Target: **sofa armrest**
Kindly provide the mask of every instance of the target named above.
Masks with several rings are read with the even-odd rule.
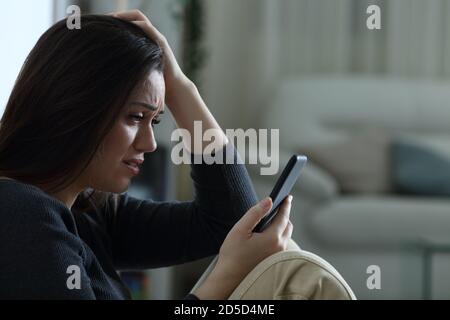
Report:
[[[303,171],[300,178],[296,188],[300,193],[316,201],[327,201],[337,196],[340,192],[338,183],[335,178],[316,165],[312,162],[308,162]]]

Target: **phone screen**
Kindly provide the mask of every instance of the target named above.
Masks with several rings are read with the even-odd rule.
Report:
[[[258,224],[253,230],[253,232],[261,232],[269,225],[271,221],[276,215],[281,204],[284,200],[290,193],[297,180],[300,175],[302,169],[307,161],[307,157],[300,155],[295,155],[291,157],[291,158],[276,183],[270,195],[273,203],[273,206],[271,210]]]

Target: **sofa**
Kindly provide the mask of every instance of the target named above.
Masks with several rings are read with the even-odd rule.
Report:
[[[293,239],[305,250],[315,253],[330,262],[347,281],[359,299],[450,299],[450,199],[444,195],[400,193],[393,184],[392,141],[401,141],[424,146],[450,159],[450,83],[425,80],[412,80],[381,77],[353,77],[321,76],[319,77],[289,78],[280,82],[272,99],[260,113],[259,128],[280,129],[280,142],[279,165],[280,171],[292,154],[303,153],[309,160],[292,192],[294,198],[291,219],[294,225]],[[276,180],[276,176],[262,176],[257,165],[248,166],[258,194],[261,198],[269,194]],[[413,170],[402,177],[412,177],[417,170]],[[415,156],[406,155],[406,161],[415,160]],[[398,171],[407,166],[397,162]],[[373,287],[373,277],[377,277],[378,286]],[[416,185],[422,185],[419,179]]]

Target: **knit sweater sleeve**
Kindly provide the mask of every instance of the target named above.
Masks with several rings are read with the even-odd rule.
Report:
[[[6,207],[2,206],[0,213],[0,240],[0,298],[8,299],[96,299],[90,284],[90,280],[85,271],[84,262],[85,250],[80,239],[76,233],[76,226],[70,211],[63,204],[37,193],[33,188],[22,186],[8,190]],[[27,188],[27,190],[18,190],[21,188]],[[14,199],[15,195],[21,198]]]
[[[121,195],[108,221],[110,237],[111,237],[114,263],[118,269],[139,269],[161,267],[184,263],[217,254],[221,245],[229,231],[233,226],[251,206],[257,203],[257,198],[245,166],[236,150],[232,144],[228,144],[218,156],[227,155],[231,157],[233,164],[191,164],[191,175],[195,190],[193,202],[157,202],[150,200],[138,200],[126,194]]]

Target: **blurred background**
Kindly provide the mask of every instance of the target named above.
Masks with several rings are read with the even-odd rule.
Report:
[[[37,0],[16,0],[3,3],[0,12],[1,71],[0,76],[0,115],[3,110],[23,61],[41,34],[55,22],[67,16],[66,9],[71,4],[79,5],[83,13],[106,13],[117,10],[141,9],[168,39],[184,70],[197,85],[205,101],[223,128],[280,129],[280,170],[294,152],[306,154],[310,160],[294,190],[294,203],[291,219],[295,227],[293,238],[303,249],[318,254],[334,265],[361,299],[450,299],[450,0],[245,0]],[[167,117],[157,130],[159,150],[148,157],[142,177],[133,183],[130,193],[137,197],[150,197],[160,200],[187,200],[193,198],[188,166],[174,166],[170,160],[170,134],[175,125]],[[123,274],[137,299],[170,299],[184,297],[211,261],[209,257],[195,263],[144,272]],[[269,194],[278,176],[260,176],[258,165],[248,165],[256,190],[261,198]],[[381,30],[368,30],[366,23],[368,6],[374,4],[381,8]],[[374,265],[380,267],[381,289],[369,289],[367,268]]]

